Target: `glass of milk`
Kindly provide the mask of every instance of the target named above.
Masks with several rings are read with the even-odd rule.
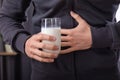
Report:
[[[59,54],[61,49],[61,31],[60,33],[61,25],[61,19],[59,18],[43,18],[41,22],[41,32],[44,34],[50,35],[56,37],[56,40],[54,41],[50,41],[44,40],[41,42],[48,44],[48,45],[52,44],[57,46],[60,48],[57,50],[53,50],[55,51],[51,50],[43,49],[43,51],[51,53],[55,53]]]

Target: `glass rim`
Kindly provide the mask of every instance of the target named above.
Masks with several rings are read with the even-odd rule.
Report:
[[[61,18],[57,17],[53,18],[55,17],[51,18],[43,18],[40,20],[49,20],[54,19],[61,20]]]
[[[56,18],[43,18],[41,21],[41,27],[48,28],[48,26],[51,27],[61,27],[61,18],[60,18],[54,17]]]

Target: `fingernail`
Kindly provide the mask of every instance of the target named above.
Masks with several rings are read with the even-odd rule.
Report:
[[[69,12],[72,14],[74,14],[74,12],[72,11]]]
[[[55,41],[56,39],[56,38],[52,36],[52,40]]]
[[[58,50],[60,48],[57,46],[55,46],[55,50]]]
[[[51,59],[50,62],[54,62],[54,59]]]
[[[54,38],[53,36],[53,40],[56,40],[55,36]]]

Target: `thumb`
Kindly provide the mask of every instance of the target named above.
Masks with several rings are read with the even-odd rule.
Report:
[[[70,15],[79,23],[84,21],[79,15],[72,11],[71,10]]]

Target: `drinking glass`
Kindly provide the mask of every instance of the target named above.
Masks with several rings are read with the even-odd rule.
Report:
[[[51,50],[43,49],[43,51],[51,53],[55,53],[59,54],[61,49],[61,31],[60,33],[61,25],[61,19],[59,18],[44,18],[43,20],[42,18],[41,25],[41,32],[44,34],[50,35],[55,37],[57,39],[54,41],[43,40],[42,42],[46,44],[51,45],[51,44],[54,45],[58,46],[59,49],[57,50]]]

